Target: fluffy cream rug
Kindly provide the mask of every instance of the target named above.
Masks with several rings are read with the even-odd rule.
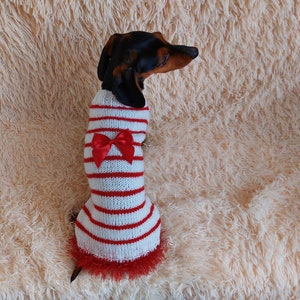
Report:
[[[0,49],[1,101],[0,130],[1,134],[0,201],[0,299],[300,299],[300,63],[299,2],[290,0],[232,1],[167,0],[161,1],[33,1],[15,1],[3,0],[0,9]],[[183,70],[148,78],[145,93],[151,109],[151,118],[145,150],[146,189],[152,200],[159,206],[168,246],[165,260],[151,275],[132,281],[113,282],[83,273],[70,285],[74,263],[66,251],[66,244],[75,229],[69,219],[70,213],[80,209],[90,194],[83,168],[83,151],[89,104],[100,86],[96,73],[100,53],[109,35],[133,30],[161,31],[170,42],[198,46],[201,55]]]

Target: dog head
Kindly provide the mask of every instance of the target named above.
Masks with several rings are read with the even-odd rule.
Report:
[[[144,79],[155,73],[163,73],[184,67],[193,59],[198,56],[198,49],[194,47],[190,47],[181,45],[172,45],[165,40],[160,32],[151,33],[140,31],[136,31],[124,34],[113,34],[110,38],[103,49],[98,67],[98,77],[102,82],[102,89],[111,90],[119,102],[125,105],[137,108],[142,108],[145,104],[145,99],[142,93]]]

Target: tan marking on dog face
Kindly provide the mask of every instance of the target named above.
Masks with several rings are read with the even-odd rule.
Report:
[[[187,55],[183,53],[176,52],[171,54],[170,53],[167,47],[163,47],[158,49],[157,54],[158,59],[159,57],[159,63],[157,67],[150,71],[140,74],[140,76],[144,79],[155,73],[164,73],[178,69],[185,67],[185,66],[191,62],[192,58]]]

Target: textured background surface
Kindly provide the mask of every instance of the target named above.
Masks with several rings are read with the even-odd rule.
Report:
[[[0,299],[7,299],[237,299],[283,299],[300,297],[300,223],[300,65],[299,61],[300,35],[299,31],[300,5],[298,1],[198,1],[98,1],[24,1],[17,4],[8,0],[1,3],[0,12],[0,140]],[[89,104],[100,86],[96,70],[102,48],[111,34],[133,30],[161,31],[169,42],[198,46],[201,55],[183,70],[151,77],[146,82],[145,94],[151,108],[151,121],[145,146],[146,190],[159,207],[168,242],[168,250],[165,261],[150,275],[131,282],[126,280],[119,282],[92,277],[84,273],[71,285],[69,280],[74,264],[66,251],[66,244],[74,229],[69,220],[70,212],[78,210],[88,198],[89,192],[83,168],[83,147]]]

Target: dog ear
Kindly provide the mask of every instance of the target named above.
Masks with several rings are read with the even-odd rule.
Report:
[[[104,79],[105,71],[106,71],[108,64],[111,58],[114,45],[119,34],[113,34],[109,39],[105,46],[104,47],[100,57],[100,61],[99,62],[97,71],[98,75],[98,77],[102,82]]]
[[[139,83],[138,79],[138,75],[135,70],[135,66],[122,65],[115,68],[113,74],[114,79],[112,89],[113,94],[115,95],[118,101],[125,105],[130,106],[136,108],[141,108],[145,106],[145,99],[142,93],[141,88],[142,88]]]

